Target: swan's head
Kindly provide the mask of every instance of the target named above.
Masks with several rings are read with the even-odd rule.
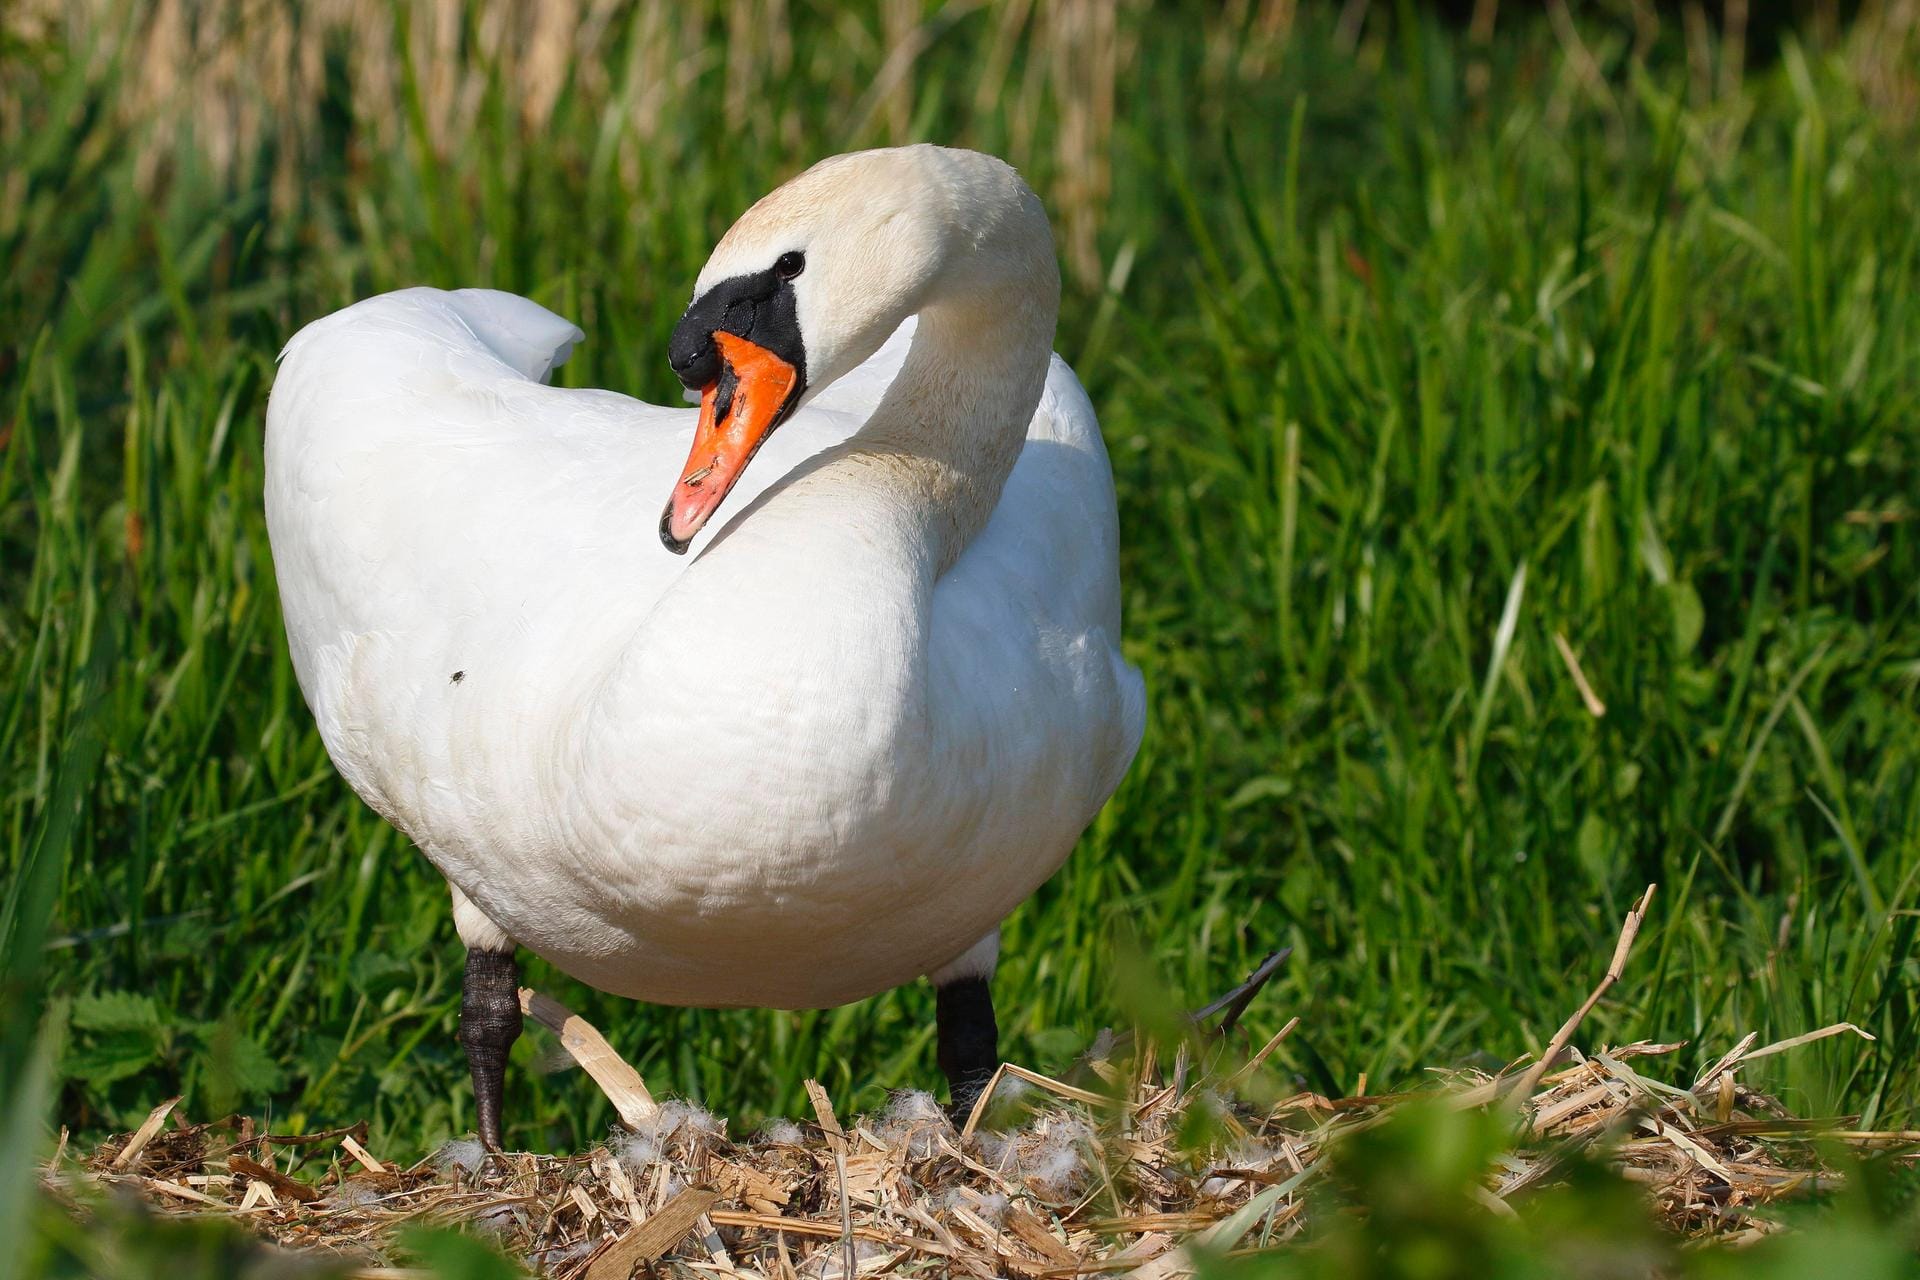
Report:
[[[669,363],[687,388],[701,392],[700,416],[690,457],[661,518],[660,535],[668,549],[682,554],[727,495],[766,437],[810,396],[868,359],[906,317],[939,300],[989,299],[1001,287],[1059,290],[1050,232],[1039,200],[1009,165],[979,153],[921,145],[841,155],[822,161],[757,202],[727,231],[697,279],[693,297],[669,343]]]

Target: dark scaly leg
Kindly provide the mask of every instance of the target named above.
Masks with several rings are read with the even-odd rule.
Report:
[[[962,1126],[999,1064],[997,1026],[987,977],[971,976],[956,979],[936,988],[937,1060],[950,1085],[949,1114],[956,1126]]]
[[[459,1036],[466,1052],[472,1078],[480,1140],[489,1151],[501,1151],[501,1108],[504,1074],[510,1048],[522,1031],[522,1017],[518,997],[519,969],[512,949],[500,951],[469,949],[464,973]]]

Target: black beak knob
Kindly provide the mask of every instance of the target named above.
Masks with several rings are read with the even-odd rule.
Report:
[[[722,361],[714,339],[715,332],[727,332],[775,352],[797,369],[805,369],[805,349],[799,332],[793,283],[771,270],[721,280],[692,301],[677,324],[668,343],[668,363],[682,383],[691,390],[704,390],[722,376]]]
[[[709,385],[718,378],[720,361],[710,328],[704,331],[687,324],[688,316],[676,329],[669,342],[668,355],[670,365],[676,375],[688,389],[699,390]]]

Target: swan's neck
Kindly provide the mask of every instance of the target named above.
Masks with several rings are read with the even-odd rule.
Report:
[[[953,301],[939,302],[922,310],[909,354],[866,426],[810,481],[886,494],[916,516],[924,555],[936,577],[954,562],[986,524],[1019,453],[1045,381],[1053,336],[1054,306],[1048,292],[1008,287]]]
[[[934,759],[924,740],[937,722],[927,660],[934,585],[986,525],[1021,449],[1047,375],[1058,279],[1048,274],[1041,289],[981,291],[924,306],[907,360],[865,426],[849,441],[810,460],[734,518],[655,605],[607,686],[596,724],[658,746],[657,782],[720,805],[743,802],[728,790],[742,782],[714,763],[761,759],[804,780],[792,790],[818,817],[860,812],[887,799],[878,778],[899,785],[907,762]]]

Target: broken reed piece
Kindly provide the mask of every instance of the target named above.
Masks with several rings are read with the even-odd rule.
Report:
[[[973,1136],[984,1113],[995,1092],[1003,1079],[1010,1076],[1055,1094],[1099,1108],[1106,1108],[1112,1101],[1108,1096],[1074,1086],[1015,1064],[1002,1062],[989,1079],[974,1104],[959,1135],[964,1139]]]
[[[110,1166],[114,1170],[128,1169],[161,1129],[167,1117],[182,1100],[182,1096],[175,1096],[154,1107],[142,1124],[113,1159]]]
[[[622,1235],[595,1258],[586,1271],[586,1280],[627,1280],[636,1267],[652,1264],[672,1249],[696,1227],[702,1216],[720,1197],[716,1191],[686,1187],[668,1200],[657,1212]]]
[[[1299,1024],[1300,1020],[1297,1015],[1289,1019],[1267,1043],[1226,1079],[1225,1088],[1230,1090],[1242,1083],[1261,1067],[1268,1058]]]
[[[857,1253],[854,1240],[847,1172],[847,1138],[833,1110],[829,1095],[817,1080],[807,1079],[804,1084],[819,1124],[827,1138],[836,1170],[841,1223],[841,1243],[843,1254],[843,1276],[851,1280],[857,1273]]]
[[[1566,1046],[1583,1020],[1623,974],[1625,964],[1658,885],[1649,884],[1638,903],[1628,914],[1621,929],[1612,958],[1603,977],[1580,1007],[1560,1028],[1541,1055],[1523,1074],[1509,1096],[1523,1107],[1552,1063]]]
[[[323,1199],[323,1193],[309,1184],[289,1176],[270,1165],[236,1154],[231,1154],[226,1158],[229,1171],[266,1185],[272,1190],[299,1203],[311,1203]]]
[[[352,1135],[342,1135],[341,1144],[348,1154],[368,1171],[376,1174],[389,1172],[388,1167],[376,1158]]]
[[[624,1127],[633,1132],[658,1115],[660,1108],[638,1072],[612,1048],[595,1026],[554,999],[527,987],[518,989],[521,1011],[555,1034],[566,1051],[610,1100]],[[660,1248],[662,1254],[690,1230],[698,1229],[710,1256],[716,1263],[729,1266],[722,1243],[704,1213],[715,1197],[703,1192],[700,1197],[684,1191],[645,1223],[621,1238],[620,1246],[658,1221],[658,1231],[670,1230],[677,1220],[662,1216],[677,1205],[679,1213],[694,1205],[687,1226]],[[642,1259],[637,1252],[627,1269],[641,1261],[651,1262],[658,1253]],[[643,1238],[643,1247],[651,1247],[651,1237]],[[606,1273],[624,1276],[626,1271]]]
[[[640,1075],[613,1049],[594,1026],[557,1001],[529,988],[519,989],[520,1010],[555,1034],[563,1047],[610,1100],[626,1129],[637,1130],[660,1110]]]

